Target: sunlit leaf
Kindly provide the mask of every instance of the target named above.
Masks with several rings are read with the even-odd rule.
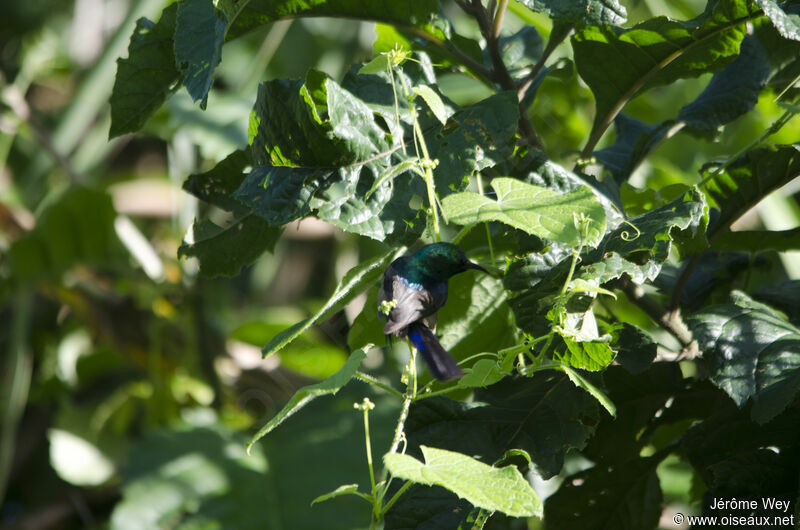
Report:
[[[422,445],[421,450],[424,456],[424,463],[408,455],[396,453],[384,454],[384,462],[391,475],[425,485],[438,485],[452,491],[475,506],[519,517],[541,516],[542,506],[538,496],[527,481],[514,466],[496,468],[480,462],[466,455]]]

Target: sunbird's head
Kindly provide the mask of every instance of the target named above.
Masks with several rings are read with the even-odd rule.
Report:
[[[452,276],[470,269],[480,270],[488,274],[486,269],[468,260],[462,249],[455,244],[443,242],[427,245],[412,255],[407,263],[407,267],[416,268],[425,275],[437,281],[445,281]]]

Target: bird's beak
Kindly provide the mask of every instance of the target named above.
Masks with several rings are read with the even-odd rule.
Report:
[[[491,276],[491,273],[487,270],[479,265],[470,261],[469,260],[466,266],[467,269],[472,269],[479,270]]]

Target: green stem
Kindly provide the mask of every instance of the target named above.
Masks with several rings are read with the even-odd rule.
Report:
[[[384,507],[380,513],[380,518],[382,518],[400,497],[413,483],[409,481],[405,482],[400,488]]]
[[[2,400],[0,440],[0,505],[2,505],[15,451],[15,443],[19,421],[25,408],[27,402],[32,370],[32,356],[28,345],[32,300],[32,294],[25,292],[17,295],[11,321],[10,349],[2,388]]]
[[[369,424],[369,406],[363,406],[366,450],[367,460],[369,471],[371,488],[371,492],[373,499],[376,498],[376,486],[372,455]],[[377,508],[377,504],[373,506]]]
[[[495,262],[495,258],[490,230],[488,221],[484,223],[488,245],[489,247],[491,263],[494,267]],[[482,177],[479,171],[476,176],[477,176],[477,184],[480,196],[484,196],[484,190],[482,182]]]
[[[422,130],[418,122],[416,112],[411,94],[404,77],[401,73],[400,77],[402,86],[406,97],[408,101],[409,110],[412,118],[415,142],[415,146],[419,141],[419,147],[422,152],[422,158],[425,162],[425,179],[429,204],[432,212],[434,223],[434,235],[437,242],[441,241],[438,212],[435,189],[433,175],[429,162],[431,161]]]
[[[375,386],[403,400],[403,394],[399,391],[369,375],[362,372],[356,372],[355,377]]]

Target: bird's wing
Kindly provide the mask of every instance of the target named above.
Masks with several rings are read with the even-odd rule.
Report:
[[[416,288],[408,284],[399,276],[395,275],[392,279],[392,299],[396,300],[396,305],[389,315],[387,323],[384,328],[384,333],[405,334],[405,329],[412,323],[434,314],[444,305],[447,295],[446,283],[438,285],[432,289]]]

